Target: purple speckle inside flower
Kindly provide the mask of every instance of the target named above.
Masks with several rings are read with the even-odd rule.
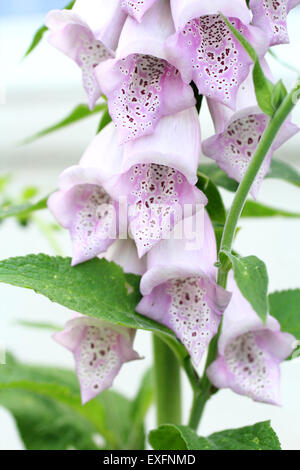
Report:
[[[192,72],[192,77],[198,88],[200,93],[228,105],[232,105],[234,97],[239,86],[246,77],[248,72],[247,66],[250,62],[246,53],[235,38],[225,23],[219,15],[206,15],[189,21],[182,30],[178,38],[178,45],[182,54],[188,55]],[[231,18],[230,22],[244,35],[246,27],[236,18]]]
[[[130,229],[136,242],[140,256],[146,253],[155,244],[160,240],[169,234],[172,228],[183,216],[183,211],[182,206],[184,202],[195,203],[195,198],[193,188],[182,173],[174,169],[164,165],[152,164],[137,164],[130,169],[123,178],[130,191],[128,195],[129,213]]]
[[[170,280],[167,284],[166,293],[171,296],[171,300],[166,325],[171,328],[182,342],[191,356],[195,364],[198,365],[210,341],[217,331],[220,320],[220,316],[210,307],[207,295],[204,278],[190,277],[192,278]]]
[[[268,118],[262,114],[250,115],[244,118],[238,119],[228,126],[225,132],[221,134],[220,141],[221,147],[223,150],[222,154],[219,154],[218,158],[228,165],[226,169],[231,176],[239,181],[241,181],[245,174],[251,160],[268,122]],[[268,168],[268,162],[265,161],[258,173],[253,186],[258,189],[259,188]]]
[[[163,102],[163,97],[166,87],[170,86],[169,80],[182,80],[178,71],[164,60],[147,55],[133,54],[117,62],[115,67],[118,67],[121,78],[118,88],[114,92],[110,106],[111,115],[120,133],[123,143],[144,135],[151,134],[159,120],[164,115]]]
[[[233,386],[240,392],[258,400],[268,402],[274,399],[272,390],[273,388],[274,375],[277,376],[278,361],[272,359],[271,355],[260,346],[258,333],[250,332],[238,337],[227,346],[225,352],[225,360],[228,370],[233,376]]]
[[[82,256],[86,259],[92,258],[107,248],[107,243],[113,243],[108,241],[115,229],[115,208],[111,199],[107,193],[99,186],[86,184],[88,185],[78,185],[73,190],[73,205],[74,215],[73,224],[71,228],[71,234],[73,242],[74,254]]]
[[[75,353],[78,377],[82,388],[97,392],[98,390],[103,389],[103,385],[109,380],[112,373],[121,365],[118,352],[118,334],[109,328],[103,326],[101,329],[94,326],[87,326],[85,330],[82,340]]]
[[[270,30],[271,34],[271,45],[285,43],[289,42],[287,27],[288,0],[254,0],[251,4],[251,8],[253,12],[253,23],[258,25]]]
[[[159,0],[122,0],[121,5],[124,11],[125,11],[130,15],[139,20],[140,20],[145,13],[152,5],[158,1]]]
[[[101,93],[95,77],[94,70],[101,62],[106,60],[112,57],[112,55],[104,45],[101,41],[96,40],[92,40],[85,35],[81,34],[79,43],[80,45],[78,49],[77,56],[77,64],[82,68],[83,84],[85,89],[88,96],[91,107],[93,106],[95,102],[99,97]]]

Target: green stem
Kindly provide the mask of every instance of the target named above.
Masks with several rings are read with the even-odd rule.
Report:
[[[245,175],[237,190],[230,210],[227,217],[221,242],[220,253],[225,252],[231,252],[238,221],[254,181],[266,156],[270,149],[273,142],[281,127],[296,104],[300,89],[300,81],[296,86],[286,97],[270,121],[262,137]],[[207,361],[203,377],[200,383],[200,390],[194,394],[194,399],[189,424],[193,429],[197,429],[206,404],[213,393],[214,389],[207,376],[206,372],[209,365],[214,361],[217,356],[217,345],[222,326],[221,322],[218,333],[211,343],[209,348]],[[230,263],[225,255],[220,261],[220,265],[218,271],[218,283],[221,287],[226,288],[227,280],[227,276],[230,269]]]
[[[211,385],[206,375],[203,378],[201,388],[194,395],[193,402],[188,425],[191,429],[197,430],[199,423],[201,419],[207,402],[210,397],[211,393]]]
[[[157,413],[157,425],[166,423],[175,424],[181,424],[181,393],[180,370],[180,366],[172,350],[166,344],[164,341],[155,335],[153,335],[154,363],[155,393],[155,397]]]
[[[232,246],[238,221],[253,183],[260,168],[278,132],[295,105],[296,103],[295,98],[300,89],[300,85],[299,83],[285,99],[270,121],[262,137],[255,153],[249,165],[246,173],[236,192],[234,199],[225,224],[220,251],[231,251]]]

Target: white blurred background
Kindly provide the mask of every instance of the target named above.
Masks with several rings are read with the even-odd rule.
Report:
[[[0,106],[0,175],[13,174],[13,193],[28,184],[40,187],[41,197],[56,188],[58,175],[65,167],[77,163],[83,151],[95,134],[99,118],[97,115],[29,145],[22,146],[18,143],[24,138],[65,117],[77,104],[85,102],[85,95],[82,89],[80,72],[74,63],[44,42],[25,60],[21,60],[34,32],[44,21],[45,12],[53,8],[62,8],[67,0],[0,0],[0,87],[2,98]],[[16,321],[20,319],[58,323],[62,325],[70,317],[70,312],[40,296],[26,290],[0,285],[0,339],[21,361],[73,367],[72,355],[51,340],[50,333],[17,326]],[[300,411],[300,358],[282,365],[282,408],[259,404],[226,390],[219,392],[209,403],[199,432],[204,435],[226,428],[244,426],[270,418],[284,449],[300,449],[300,433],[299,429]],[[244,255],[255,254],[266,262],[270,279],[270,291],[300,287],[300,267],[299,252],[300,224],[299,220],[277,218],[272,220],[243,220],[235,248]],[[31,253],[43,252],[53,254],[47,241],[34,224],[27,230],[21,229],[14,220],[9,220],[0,226],[0,259]],[[133,396],[144,371],[151,363],[151,338],[148,333],[138,332],[135,349],[146,359],[137,364],[133,363],[124,366],[115,383],[116,388],[129,396]],[[260,195],[260,201],[280,208],[300,211],[300,190],[278,180],[265,180]],[[289,15],[290,45],[276,47],[276,52],[282,59],[300,69],[299,57],[300,35],[299,27],[300,13],[300,7]],[[0,449],[22,449],[22,444],[13,420],[9,413],[0,407]],[[300,168],[300,134],[277,152],[277,157]],[[290,88],[298,76],[270,58],[270,64],[275,76],[282,79]],[[211,135],[213,131],[209,116],[205,108],[202,114],[202,128],[204,137]],[[188,415],[191,398],[189,387],[184,378],[183,400],[185,420]],[[58,240],[64,253],[70,256],[70,244],[67,234],[63,232],[58,235]],[[149,429],[155,426],[153,409],[148,420]],[[294,121],[300,125],[300,106],[294,114]],[[228,206],[233,195],[223,191]],[[45,212],[42,217],[46,220],[50,216]]]

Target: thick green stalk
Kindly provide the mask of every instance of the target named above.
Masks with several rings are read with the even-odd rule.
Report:
[[[254,181],[265,158],[273,143],[275,138],[283,124],[296,104],[300,96],[300,81],[296,86],[284,100],[270,121],[262,137],[245,175],[237,190],[230,210],[227,217],[221,243],[220,252],[231,252],[238,221]],[[206,372],[209,365],[214,361],[217,356],[217,343],[221,328],[220,324],[219,332],[212,342],[209,348],[207,361],[203,377],[200,383],[200,389],[198,393],[195,393],[189,424],[192,428],[197,429],[206,404],[213,392],[213,388],[208,379]],[[221,287],[226,288],[228,272],[230,268],[230,264],[225,255],[220,261],[221,263],[218,272],[218,283]]]
[[[181,424],[181,392],[180,367],[177,359],[173,352],[165,342],[154,334],[153,336],[154,362],[155,397],[157,416],[157,425],[166,423],[177,424]]]

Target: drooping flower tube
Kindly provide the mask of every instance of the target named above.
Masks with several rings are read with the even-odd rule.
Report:
[[[62,173],[59,180],[59,191],[50,196],[48,203],[48,207],[58,223],[69,230],[72,242],[72,266],[93,258],[105,252],[118,236],[118,202],[113,200],[105,189],[105,185],[114,174],[122,160],[123,154],[122,148],[117,145],[114,130],[109,126],[100,133],[97,140],[97,151],[106,157],[107,161],[100,170],[96,161],[93,161],[93,147],[96,143],[92,142],[80,161],[80,165],[69,168]]]
[[[222,329],[218,345],[218,357],[207,370],[207,374],[212,384],[218,388],[230,388],[236,393],[250,397],[254,400],[276,405],[280,405],[280,363],[291,354],[295,346],[295,339],[291,334],[280,332],[280,326],[277,320],[268,314],[265,325],[261,320],[248,302],[241,294],[235,282],[231,273],[229,278],[228,289],[233,292],[232,299],[224,313]]]
[[[202,142],[202,150],[205,155],[215,160],[219,167],[223,169],[230,177],[241,183],[262,136],[266,128],[270,118],[261,111],[257,104],[252,77],[251,71],[250,74],[242,85],[237,96],[237,107],[238,111],[234,112],[225,106],[213,100],[208,100],[209,107],[214,123],[216,134]],[[275,150],[279,148],[285,142],[299,131],[299,127],[291,123],[289,118],[281,128],[268,153],[257,175],[250,192],[255,199],[258,194],[262,181],[269,171],[272,156]],[[264,64],[265,71],[267,66]]]
[[[122,172],[110,185],[109,192],[114,198],[121,197],[126,199],[128,206],[128,218],[129,228],[137,247],[140,258],[162,239],[167,238],[176,223],[186,216],[188,209],[190,215],[205,206],[207,202],[205,195],[195,186],[197,180],[196,176],[200,153],[200,145],[201,139],[199,121],[195,107],[175,115],[162,118],[156,128],[154,133],[150,135],[125,145]]]
[[[137,249],[135,243],[130,237],[126,239],[120,239],[116,240],[102,256],[106,259],[115,263],[122,267],[123,271],[126,273],[131,273],[142,276],[146,272],[147,268],[147,255],[139,259]]]
[[[120,143],[126,143],[140,137],[151,134],[162,117],[173,114],[189,108],[195,105],[195,98],[191,87],[183,81],[177,69],[166,61],[164,46],[165,39],[175,31],[173,24],[168,0],[159,0],[144,16],[140,24],[129,16],[126,21],[120,37],[115,59],[111,59],[99,65],[95,70],[99,85],[107,97],[110,114],[117,127]]]
[[[140,22],[141,21],[143,16],[156,2],[161,0],[121,0],[121,3],[123,10],[138,21]]]
[[[172,13],[177,32],[166,41],[166,52],[168,61],[174,65],[180,72],[183,79],[187,84],[193,81],[197,85],[199,93],[235,109],[236,95],[241,84],[247,77],[252,60],[231,32],[222,18],[220,12],[229,18],[231,22],[252,45],[260,56],[264,55],[268,47],[267,37],[263,31],[256,27],[250,25],[251,15],[244,0],[233,0],[229,1],[219,0],[171,0]]]
[[[148,269],[142,278],[140,288],[143,298],[136,308],[138,312],[159,322],[170,328],[185,346],[190,355],[195,366],[198,366],[204,353],[212,338],[217,332],[222,314],[228,304],[231,295],[216,284],[216,269],[214,265],[217,259],[215,235],[212,225],[207,213],[203,211],[200,218],[200,213],[181,223],[179,236],[174,235],[168,240],[163,240],[148,253],[147,260]],[[190,228],[190,222],[194,223],[196,236]],[[186,237],[180,237],[182,227]],[[180,225],[175,228],[176,233]]]
[[[105,252],[118,237],[121,229],[123,236],[127,236],[128,226],[137,246],[140,258],[153,246],[168,235],[176,223],[185,216],[185,204],[193,214],[208,201],[201,191],[195,187],[197,167],[199,161],[201,136],[198,116],[194,107],[186,111],[162,118],[153,134],[124,146],[118,146],[116,132],[112,123],[105,128],[91,143],[85,152],[78,166],[72,167],[61,174],[59,185],[60,190],[51,196],[48,203],[50,210],[61,225],[69,230],[73,245],[73,265],[88,260]],[[126,226],[123,228],[124,218]]]
[[[96,79],[94,71],[96,66],[100,63],[115,56],[114,51],[116,48],[121,31],[127,15],[121,10],[120,0],[110,0],[109,2],[90,0],[76,0],[72,10],[54,10],[48,13],[46,20],[46,24],[50,31],[49,42],[54,46],[76,62],[82,71],[83,84],[87,94],[90,108],[91,110],[102,93],[102,92]]]
[[[133,344],[135,336],[135,330],[112,324],[98,319],[77,314],[72,319],[67,322],[63,331],[55,333],[53,337],[57,342],[72,352],[75,360],[76,370],[80,385],[82,401],[83,405],[95,397],[104,390],[110,387],[121,368],[124,363],[141,358],[133,348]]]
[[[300,3],[300,0],[250,0],[249,5],[253,14],[253,24],[267,31],[270,39],[270,45],[272,46],[289,42],[289,38],[287,26],[287,17],[289,12]]]

